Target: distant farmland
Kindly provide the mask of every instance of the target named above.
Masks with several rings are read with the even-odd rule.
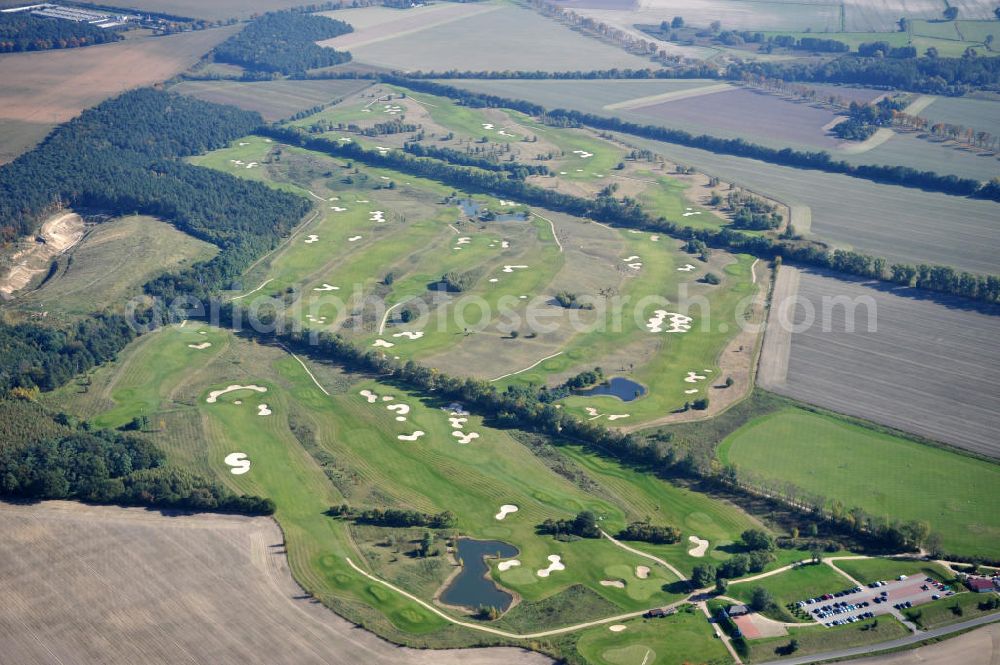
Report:
[[[238,27],[234,26],[161,37],[137,38],[120,42],[78,49],[6,54],[0,57],[3,84],[0,90],[0,156],[10,159],[42,138],[53,125],[73,118],[83,110],[125,90],[163,81],[188,68]]]
[[[184,81],[173,87],[173,91],[195,97],[210,102],[233,105],[246,109],[260,112],[266,121],[274,121],[334,100],[352,93],[368,85],[369,81],[359,80],[275,81],[247,82],[221,80],[217,81]]]
[[[46,665],[50,663],[170,664],[182,661],[228,665],[263,662],[286,665],[344,665],[361,662],[384,665],[403,661],[417,665],[540,665],[551,661],[539,655],[512,648],[468,649],[440,651],[399,648],[339,617],[304,594],[289,573],[282,533],[273,519],[217,515],[166,515],[138,508],[96,507],[67,502],[45,502],[31,505],[0,504],[0,552],[6,573],[0,579],[5,609],[0,625],[0,648],[4,661],[21,665]]]
[[[1000,366],[1000,316],[968,310],[963,302],[939,304],[908,288],[885,291],[857,282],[784,266],[779,273],[779,285],[799,278],[798,297],[810,303],[816,314],[815,325],[791,334],[786,376],[763,370],[757,379],[763,387],[787,396],[981,453],[1000,458],[1000,446],[996,434],[1000,426],[1000,399],[991,369]],[[867,308],[857,306],[853,333],[845,332],[846,307],[828,307],[828,331],[823,332],[823,297],[872,298],[877,310],[877,329],[869,333]],[[806,320],[806,305],[797,305],[784,316],[797,325]],[[768,367],[780,351],[765,341],[761,367]],[[772,306],[771,321],[784,314],[780,298]]]
[[[350,49],[356,61],[405,71],[422,70],[446,71],[459,67],[472,70],[542,69],[551,71],[601,69],[616,67],[644,68],[651,65],[650,60],[627,53],[616,47],[577,33],[553,20],[542,17],[533,11],[512,6],[504,6],[495,11],[490,11],[404,35]]]

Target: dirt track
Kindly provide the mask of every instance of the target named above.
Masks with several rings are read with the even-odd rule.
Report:
[[[426,651],[396,647],[343,620],[325,608],[304,598],[289,572],[278,527],[271,519],[213,515],[167,516],[147,510],[84,506],[69,502],[46,502],[34,505],[0,504],[0,562],[0,595],[5,599],[0,614],[0,660],[21,665],[45,664],[226,663],[310,664],[391,663],[486,665],[547,663],[549,659],[517,649]]]

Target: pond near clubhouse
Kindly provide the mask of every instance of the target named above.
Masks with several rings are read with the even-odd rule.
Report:
[[[518,554],[517,548],[501,541],[485,541],[466,538],[460,538],[457,542],[457,555],[462,564],[462,570],[450,583],[440,596],[441,601],[449,605],[460,606],[476,609],[481,606],[494,607],[503,612],[509,607],[513,600],[513,595],[499,588],[491,579],[486,577],[489,569],[484,557],[510,558]]]

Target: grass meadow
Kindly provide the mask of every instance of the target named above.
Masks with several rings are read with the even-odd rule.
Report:
[[[729,662],[729,655],[720,640],[714,638],[703,614],[691,604],[670,617],[657,619],[634,619],[623,623],[625,629],[619,632],[611,632],[607,626],[595,627],[582,633],[576,647],[587,662],[602,665],[621,665],[629,663],[655,663],[665,665],[683,665],[694,662],[705,663]]]
[[[795,567],[785,572],[755,581],[739,584],[731,584],[725,594],[747,604],[751,601],[754,588],[763,588],[770,592],[776,603],[775,607],[764,612],[767,616],[785,622],[802,621],[801,617],[795,617],[785,606],[805,599],[843,590],[854,586],[848,579],[826,564],[809,564]]]
[[[959,554],[997,557],[1000,540],[1000,524],[992,513],[980,507],[999,501],[1000,467],[993,463],[921,444],[887,433],[865,428],[838,418],[792,408],[767,415],[746,425],[724,440],[718,450],[719,460],[765,478],[786,481],[849,507],[858,506],[870,514],[902,520],[927,520],[940,536],[945,550]]]
[[[932,562],[902,559],[875,558],[865,559],[845,559],[832,562],[838,568],[863,584],[868,584],[876,581],[896,579],[901,573],[909,576],[932,577],[943,582],[949,582],[954,576],[940,565]]]
[[[369,83],[363,80],[324,80],[302,81],[284,80],[249,82],[226,80],[211,81],[183,81],[172,87],[172,91],[214,103],[231,105],[261,113],[266,121],[275,121],[315,107],[326,104],[366,87]]]

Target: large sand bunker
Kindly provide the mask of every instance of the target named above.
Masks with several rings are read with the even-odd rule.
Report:
[[[626,630],[627,626],[620,624],[616,624],[609,626],[609,631],[616,633]]]
[[[412,442],[417,440],[421,437],[425,435],[425,431],[417,430],[409,435],[398,435],[396,439],[403,441],[407,441]]]
[[[267,388],[253,384],[249,385],[244,385],[232,384],[223,389],[210,392],[206,400],[207,403],[215,403],[220,396],[230,392],[241,390],[250,390],[262,393],[267,392]]]
[[[665,310],[655,310],[653,317],[649,318],[646,326],[651,333],[684,333],[690,330],[692,321],[691,317],[678,313],[669,312]],[[669,317],[670,328],[664,330],[663,326],[664,322]]]
[[[456,430],[452,432],[452,436],[458,439],[458,443],[463,444],[469,444],[473,439],[478,439],[480,435],[476,432],[472,432],[466,433],[460,430]]]
[[[188,344],[187,347],[198,350],[202,350],[211,346],[211,342],[205,342],[197,344]]]
[[[600,586],[619,588],[620,589],[624,589],[625,585],[624,581],[620,580],[600,580]]]
[[[235,452],[228,455],[224,458],[224,463],[231,467],[230,472],[234,475],[241,475],[247,473],[250,469],[251,463],[246,454],[241,452]]]
[[[536,571],[536,575],[544,578],[549,576],[553,572],[565,570],[565,566],[561,561],[561,556],[553,554],[548,556],[549,564],[547,568]]]
[[[688,554],[691,556],[700,558],[704,556],[709,545],[709,541],[701,539],[694,535],[690,535],[688,540],[696,546],[688,550]]]
[[[495,520],[504,520],[507,515],[517,512],[519,510],[518,506],[511,504],[502,504],[499,511],[495,516]]]
[[[497,566],[498,571],[503,572],[513,567],[516,567],[521,565],[520,561],[516,559],[500,562]]]
[[[642,565],[638,565],[635,569],[635,574],[637,578],[642,579],[648,579],[650,572],[650,568]]]

